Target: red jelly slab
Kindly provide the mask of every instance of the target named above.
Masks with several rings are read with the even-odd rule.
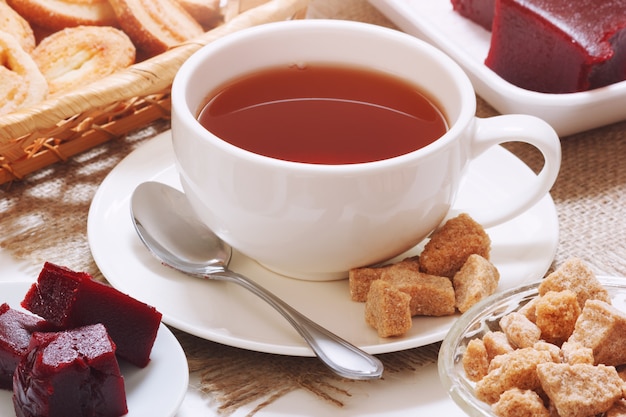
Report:
[[[496,0],[490,50],[484,63],[504,79],[521,88],[546,93],[570,93],[602,87],[626,79],[626,0]]]
[[[110,336],[117,346],[117,354],[136,366],[145,367],[148,363],[151,350],[155,340],[162,315],[154,308],[131,297],[107,285],[96,281],[87,273],[73,271],[67,268],[46,262],[37,280],[29,290],[22,302],[23,307],[61,328],[66,329],[97,323],[104,324]]]
[[[32,334],[37,331],[41,332],[51,330],[51,326],[44,320],[38,317],[13,309],[6,303],[0,305],[0,389],[12,390],[13,374],[20,360],[25,353],[29,345],[30,339]]]
[[[451,0],[452,5],[454,10],[462,16],[478,24],[487,30],[491,30],[495,6],[495,0]]]
[[[108,335],[105,327],[101,324],[96,324],[66,331],[33,334],[27,353],[20,362],[15,372],[13,390],[13,401],[17,417],[61,417],[78,416],[101,417],[117,417],[128,413],[123,379],[115,353],[115,345]]]

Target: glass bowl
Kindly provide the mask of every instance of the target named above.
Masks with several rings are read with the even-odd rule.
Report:
[[[445,389],[458,406],[469,416],[480,417],[497,417],[492,411],[490,405],[477,399],[474,393],[475,384],[466,377],[462,362],[462,357],[470,340],[481,337],[489,331],[500,330],[499,323],[500,318],[507,314],[518,310],[532,299],[538,296],[538,288],[540,281],[514,288],[491,296],[479,302],[459,317],[443,340],[438,357],[438,369],[440,378]],[[609,293],[613,306],[622,311],[626,311],[626,278],[610,277],[597,277]]]

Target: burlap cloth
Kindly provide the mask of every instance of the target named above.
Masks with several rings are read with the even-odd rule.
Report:
[[[2,251],[26,264],[34,279],[45,259],[74,269],[89,272],[98,278],[102,277],[90,254],[86,233],[87,216],[92,197],[101,181],[123,157],[157,133],[168,128],[167,122],[162,122],[89,151],[65,163],[46,168],[22,181],[3,186],[0,190],[0,246]],[[561,173],[551,193],[557,207],[561,233],[557,252],[553,265],[558,265],[569,257],[576,256],[586,261],[598,274],[626,276],[626,230],[623,219],[626,214],[626,164],[622,161],[626,154],[626,122],[562,138],[563,160]],[[209,342],[175,331],[188,355],[190,370],[201,375],[202,389],[213,398],[222,412],[229,413],[248,403],[259,404],[257,409],[290,391],[303,389],[340,407],[350,395],[350,385],[331,374],[313,358],[297,358],[251,352]],[[312,0],[310,10],[311,17],[328,17],[358,20],[389,26],[394,26],[363,0]],[[388,373],[418,371],[419,366],[436,360],[437,344],[425,347],[381,356]],[[507,147],[536,170],[543,161],[536,151],[526,146],[515,144]],[[478,116],[494,115],[495,111],[479,99]]]

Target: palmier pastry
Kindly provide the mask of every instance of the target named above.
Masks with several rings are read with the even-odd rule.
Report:
[[[215,26],[221,19],[220,4],[220,0],[176,0],[190,15],[206,29]]]
[[[186,40],[195,38],[204,33],[202,26],[197,22],[174,0],[110,0],[118,20],[123,30],[127,33],[137,46],[149,55],[160,54],[169,48]]]
[[[34,33],[29,23],[6,3],[0,0],[0,31],[6,32],[15,36],[24,50],[29,53],[35,48],[36,41]]]
[[[128,36],[120,30],[112,27],[92,26],[80,26],[62,30],[43,39],[33,52],[32,56],[48,82],[51,96],[72,90],[96,81],[121,69],[133,64],[135,59],[135,48]]]
[[[5,1],[23,17],[31,23],[44,28],[56,31],[68,27],[83,25],[117,26],[115,15],[111,6],[107,0],[7,0]]]
[[[21,46],[16,38],[12,35],[5,32],[0,32],[0,62],[4,65],[0,65],[0,114],[6,114],[27,106],[35,104],[43,100],[46,96],[48,91],[48,87],[45,79],[31,57]]]

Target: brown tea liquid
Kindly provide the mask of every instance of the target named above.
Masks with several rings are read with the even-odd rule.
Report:
[[[218,137],[236,146],[258,154],[285,160],[316,164],[349,164],[376,161],[402,155],[426,146],[441,137],[447,130],[446,119],[438,108],[415,86],[396,77],[372,71],[336,66],[308,65],[304,67],[294,66],[264,70],[235,80],[213,94],[199,116],[200,123]]]

